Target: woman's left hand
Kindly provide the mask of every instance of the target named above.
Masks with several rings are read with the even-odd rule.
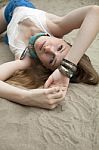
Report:
[[[65,97],[68,88],[69,82],[70,79],[62,74],[57,68],[49,77],[45,83],[44,88],[52,87],[57,86],[61,87],[61,88],[63,92]]]

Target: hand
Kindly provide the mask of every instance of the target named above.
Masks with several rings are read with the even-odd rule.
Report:
[[[46,88],[55,86],[59,86],[63,92],[63,93],[65,97],[68,88],[69,82],[69,78],[65,76],[57,69],[49,76],[49,77],[44,86]]]
[[[29,93],[25,96],[24,103],[25,105],[39,107],[48,109],[52,109],[56,107],[62,100],[63,102],[63,97],[64,97],[62,92],[60,88],[58,87],[51,87],[53,88],[41,89],[34,89],[27,92]]]

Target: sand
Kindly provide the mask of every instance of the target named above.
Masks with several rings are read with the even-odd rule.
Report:
[[[99,150],[99,86],[91,86],[83,84],[70,84],[65,100],[63,104],[52,111],[48,110],[30,107],[26,107],[16,104],[4,99],[0,99],[0,150]],[[54,13],[58,15],[62,15],[76,8],[87,5],[92,4],[99,4],[99,0],[59,0],[42,0],[44,1],[38,0],[33,0],[37,7],[38,8]],[[88,50],[87,53],[90,57],[93,64],[97,71],[99,72],[99,34]],[[0,45],[0,64],[7,61],[13,60],[13,56],[9,50],[8,46],[1,42]],[[67,36],[66,35],[66,40],[68,40],[72,43],[75,37],[77,32],[73,32]]]

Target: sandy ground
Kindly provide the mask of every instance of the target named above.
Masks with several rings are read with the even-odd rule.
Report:
[[[90,86],[82,84],[70,84],[66,97],[65,101],[62,105],[62,107],[59,107],[51,111],[46,110],[42,109],[26,107],[18,105],[3,99],[0,99],[0,150],[99,150],[99,86]],[[36,4],[37,8],[42,9],[46,11],[54,13],[58,15],[62,15],[76,8],[91,4],[99,4],[99,0],[59,0],[33,0],[34,4]],[[90,57],[95,68],[99,73],[99,34],[93,43],[88,50],[87,53]],[[0,63],[8,61],[13,60],[13,56],[6,45],[4,43],[0,43]],[[69,41],[72,43],[76,36],[77,31],[75,31],[65,37]]]

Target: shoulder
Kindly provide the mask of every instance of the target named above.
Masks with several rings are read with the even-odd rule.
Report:
[[[61,32],[60,23],[62,19],[62,17],[49,13],[46,13],[46,20],[47,26],[51,34],[55,36],[56,37],[62,38],[63,37],[63,33]]]

